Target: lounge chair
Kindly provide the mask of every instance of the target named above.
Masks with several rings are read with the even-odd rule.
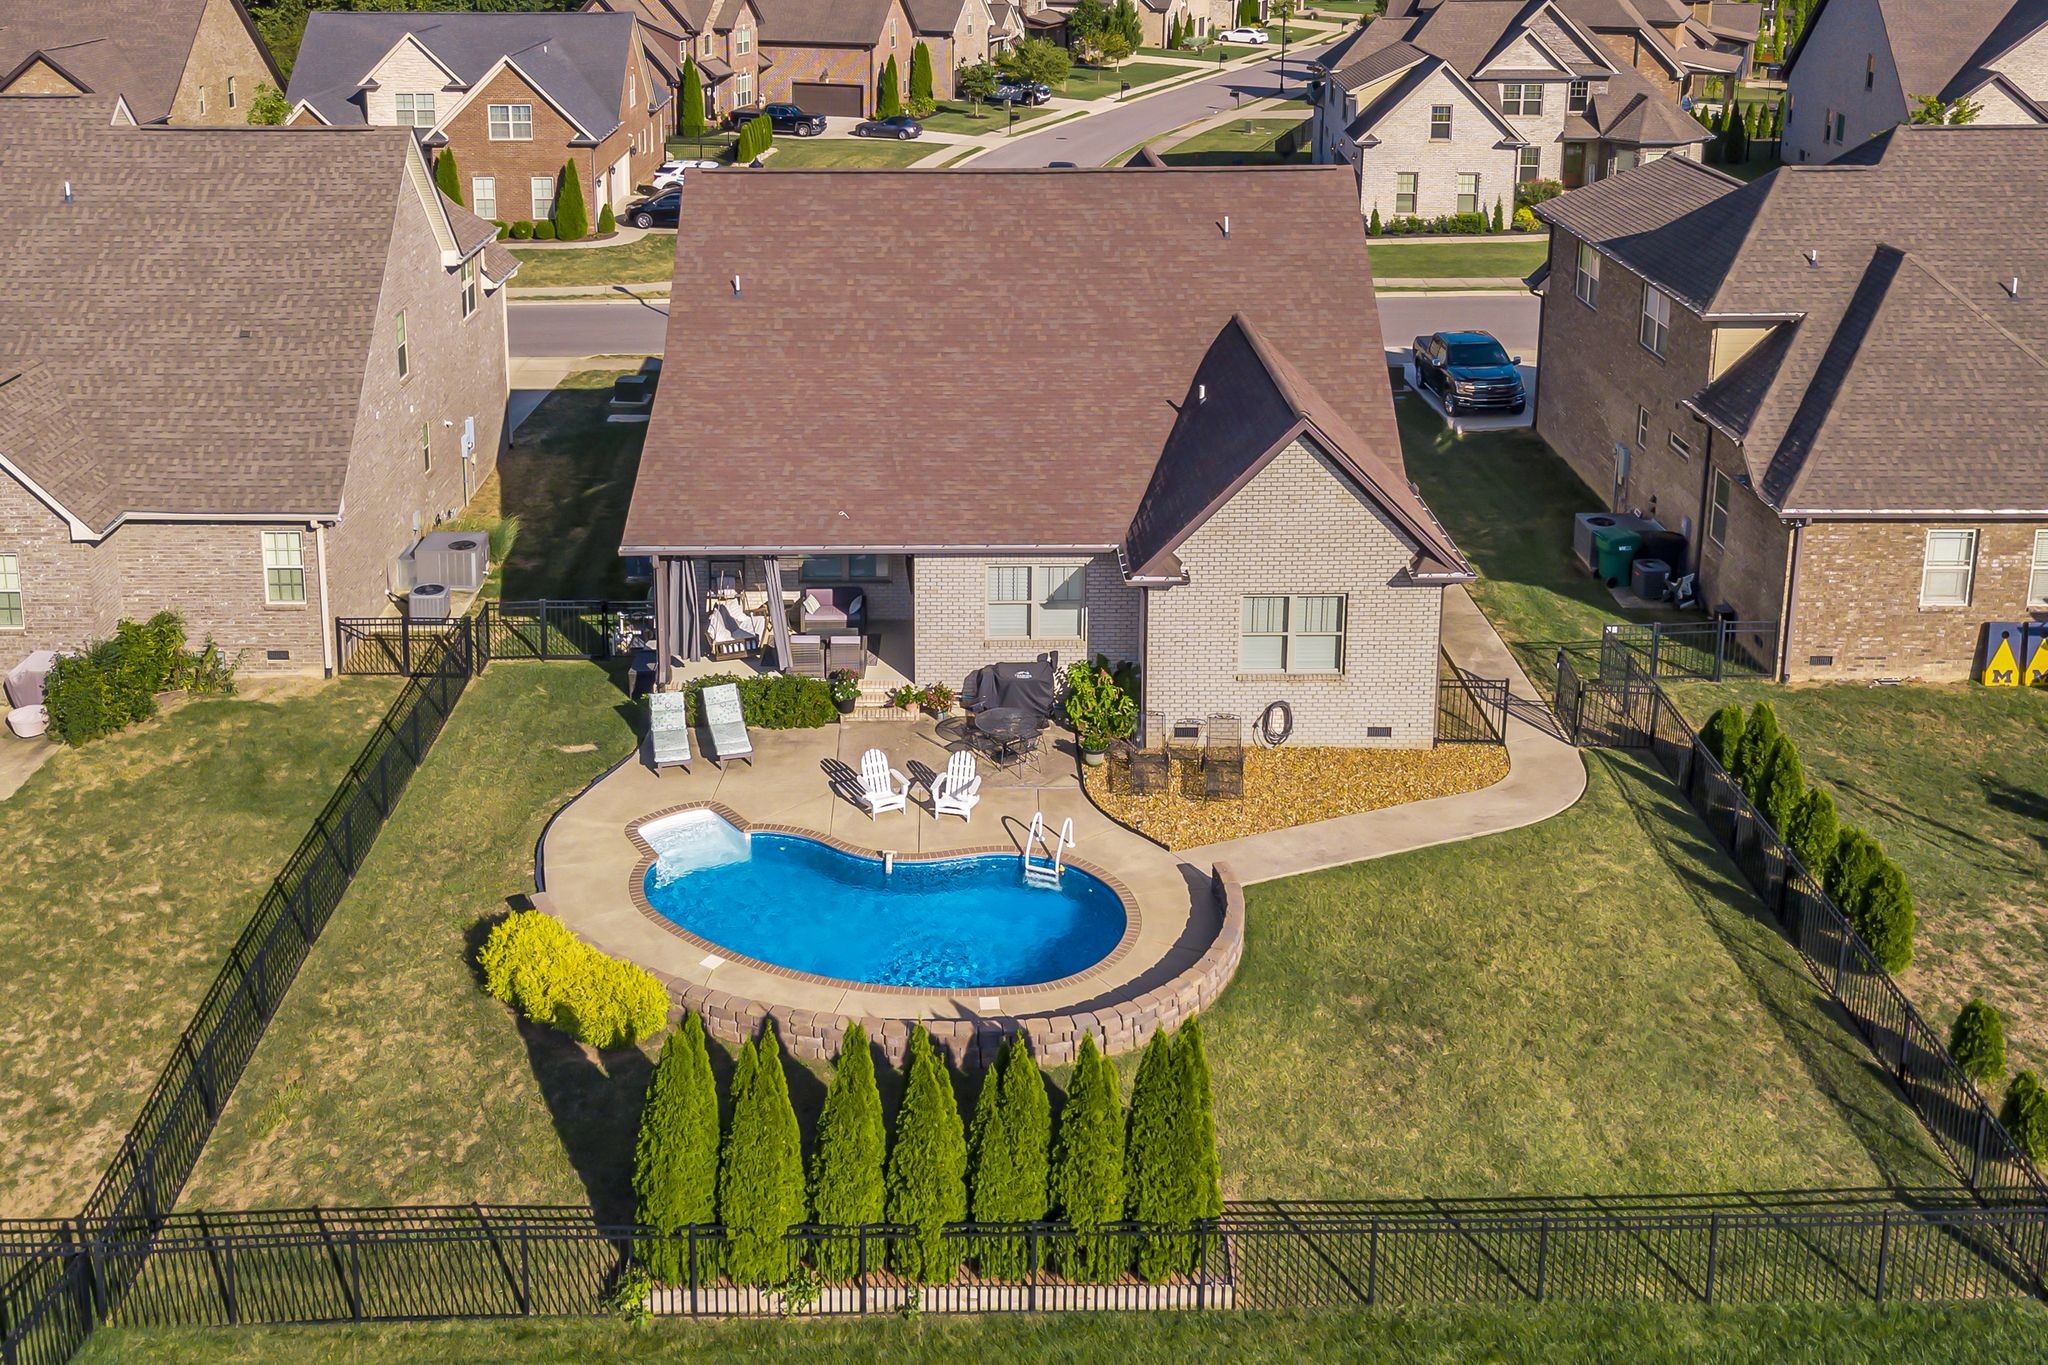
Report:
[[[689,773],[692,761],[687,718],[687,698],[680,692],[658,692],[649,695],[650,723],[648,738],[650,766],[658,772],[664,766],[681,766]]]
[[[886,811],[908,811],[909,780],[901,773],[891,767],[885,753],[879,749],[869,749],[863,756],[861,763],[861,799],[870,811],[871,819]]]
[[[752,767],[752,747],[743,716],[737,684],[727,683],[702,689],[699,699],[709,739],[708,754],[721,770],[731,761],[744,758]]]
[[[978,801],[981,779],[974,755],[970,752],[963,750],[952,754],[946,771],[933,780],[931,790],[935,817],[953,813],[965,820],[971,819],[971,810]]]

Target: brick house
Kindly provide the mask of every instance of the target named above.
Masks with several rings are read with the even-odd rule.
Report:
[[[194,640],[210,635],[252,669],[319,671],[331,665],[331,618],[387,612],[386,569],[420,532],[457,511],[495,465],[507,394],[503,282],[517,266],[484,222],[439,195],[413,137],[395,130],[128,128],[108,122],[111,99],[0,98],[0,133],[19,192],[0,199],[10,250],[0,261],[0,669],[39,649],[69,649],[166,607],[182,611]]]
[[[1764,5],[1719,0],[1559,0],[1562,11],[1584,31],[1593,34],[1613,58],[1633,70],[1668,99],[1725,97],[1729,83],[1743,79],[1751,71]]]
[[[1977,126],[2037,126],[2048,122],[2048,4],[2040,0],[1947,0],[1934,6],[1903,0],[1824,0],[1812,10],[1800,39],[1787,58],[1783,157],[1794,162],[1825,162],[1906,120],[1920,96],[1935,96],[1946,102],[1967,99],[1980,107]]]
[[[2048,617],[2048,471],[2039,436],[2048,421],[2048,305],[2024,284],[2048,265],[2036,218],[2048,186],[2048,130],[1897,127],[1829,166],[1785,166],[1749,186],[1691,162],[1664,160],[1538,206],[1551,228],[1551,258],[1535,279],[1542,295],[1541,354],[1573,359],[1544,367],[1535,427],[1590,487],[1599,506],[1651,517],[1685,535],[1703,601],[1752,621],[1779,622],[1776,667],[1780,678],[1915,677],[1938,680],[1968,676],[1985,623]]]
[[[593,225],[602,203],[620,210],[665,157],[666,137],[674,128],[675,86],[648,33],[631,13],[417,13],[320,11],[310,15],[287,93],[293,126],[404,126],[413,129],[425,148],[454,150],[467,204],[488,220],[510,221],[551,219],[567,166],[574,166]]]
[[[715,123],[734,110],[755,106],[761,98],[761,72],[770,64],[763,54],[760,40],[761,16],[753,0],[588,0],[585,10],[635,14],[661,50],[661,63],[672,75],[679,94],[685,58],[697,62],[707,119]]]
[[[907,91],[910,61],[918,33],[903,0],[754,0],[761,13],[762,35],[770,65],[763,77],[763,101],[794,102],[810,113],[857,118],[868,118],[874,110],[878,84],[890,57],[896,58],[900,86]],[[934,51],[934,94],[939,98],[951,97],[952,67],[942,67]]]
[[[111,97],[114,121],[134,124],[245,125],[259,84],[281,89],[284,82],[241,0],[0,0],[0,95],[95,95]]]
[[[1386,16],[1341,41],[1321,59],[1328,72],[1312,125],[1317,162],[1351,164],[1357,179],[1361,213],[1389,219],[1490,211],[1496,201],[1511,211],[1516,185],[1543,178],[1576,186],[1668,154],[1696,158],[1708,132],[1566,13],[1563,0],[1396,0]]]
[[[935,89],[942,83],[950,96],[953,74],[961,68],[986,62],[992,58],[991,40],[997,25],[989,0],[911,0],[911,14],[917,37],[928,44],[933,64]]]
[[[725,580],[791,609],[799,632],[824,599],[862,594],[865,619],[852,637],[874,669],[955,687],[990,662],[1104,656],[1141,665],[1147,708],[1175,717],[1234,712],[1249,724],[1278,701],[1291,707],[1296,738],[1308,744],[1426,746],[1435,738],[1442,588],[1472,574],[1404,474],[1365,247],[1348,176],[1332,167],[923,172],[808,172],[708,178],[678,256],[669,323],[674,341],[779,373],[740,409],[692,404],[682,388],[658,392],[624,534],[623,553],[653,556],[664,671],[691,649],[704,586]],[[869,300],[915,295],[937,316],[998,316],[1019,290],[1056,290],[1079,258],[1094,260],[1100,328],[962,329],[943,348],[905,348],[870,325]],[[815,226],[893,218],[920,223],[925,250],[906,257]],[[793,342],[831,352],[833,366],[779,366],[770,353]],[[1276,272],[1328,281],[1305,300],[1269,289]],[[1023,237],[975,230],[1027,215],[1039,226]],[[1190,261],[1200,261],[1204,288],[1184,288]]]

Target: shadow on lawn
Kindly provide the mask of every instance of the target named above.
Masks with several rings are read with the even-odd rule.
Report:
[[[520,520],[520,532],[502,569],[501,595],[506,600],[612,598],[628,597],[619,545],[646,429],[644,424],[608,424],[611,371],[606,370],[598,387],[564,385],[551,391],[528,417],[498,462],[500,514]]]

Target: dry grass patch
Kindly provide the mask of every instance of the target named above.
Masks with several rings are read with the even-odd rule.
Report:
[[[1176,850],[1362,812],[1482,789],[1502,780],[1510,770],[1505,749],[1489,745],[1443,745],[1427,750],[1296,747],[1246,750],[1243,799],[1205,800],[1198,762],[1171,757],[1168,791],[1153,796],[1126,793],[1120,774],[1113,783],[1110,766],[1083,770],[1091,799],[1113,818]]]

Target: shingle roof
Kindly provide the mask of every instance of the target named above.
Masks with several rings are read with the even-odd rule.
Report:
[[[1877,6],[1904,92],[1909,97],[1933,93],[1950,100],[1983,84],[1990,74],[1982,65],[2048,21],[2048,0],[1942,0],[1938,4],[1920,0],[1853,0]],[[1787,56],[1786,73],[1801,59],[1827,5],[1849,0],[1821,0],[1808,17],[1799,41]]]
[[[1730,225],[1732,217],[1725,202],[1741,182],[1685,157],[1667,155],[1619,176],[1612,176],[1534,206],[1538,219],[1560,226],[1661,285],[1692,307],[1703,307],[1732,261],[1739,227],[1730,226],[1726,236],[1709,235],[1697,213],[1714,209],[1717,225]]]
[[[373,68],[409,33],[467,89],[488,74],[502,59],[511,58],[533,83],[593,139],[601,139],[619,125],[629,63],[634,56],[635,17],[621,12],[428,13],[315,11],[309,18],[286,96],[291,104],[309,103],[330,126],[362,125],[366,113],[356,94]]]
[[[915,0],[914,4],[906,4],[915,31],[925,34],[951,34],[955,29],[968,0]]]
[[[123,513],[314,515],[338,511],[399,195],[420,192],[408,174],[409,130],[124,128],[108,125],[106,105],[73,99],[0,99],[0,144],[7,148],[9,191],[0,202],[0,381],[0,405],[15,409],[0,437],[0,451],[92,530],[104,530]],[[65,431],[86,435],[86,460],[62,437]]]
[[[692,203],[693,232],[680,239],[670,307],[671,348],[718,355],[733,373],[759,376],[741,402],[706,403],[680,385],[658,393],[624,533],[627,550],[1106,549],[1124,544],[1204,363],[1217,412],[1275,383],[1271,367],[1219,366],[1218,339],[1239,315],[1291,369],[1290,390],[1313,395],[1318,425],[1362,465],[1371,462],[1394,500],[1405,485],[1353,176],[1337,167],[733,173],[707,178]],[[921,314],[949,320],[943,335],[909,344],[874,311],[885,300],[914,300]],[[1088,321],[1016,306],[1019,298],[1065,296],[1077,260],[1090,261]],[[917,222],[918,249],[893,251],[855,234],[817,231],[818,222]],[[1308,295],[1271,289],[1272,279],[1314,277],[1326,283]],[[1030,220],[1030,234],[987,234],[986,223]]]
[[[1332,78],[1335,84],[1347,91],[1353,91],[1382,78],[1428,59],[1429,54],[1404,41],[1395,41],[1375,51],[1364,54],[1335,72]]]
[[[890,0],[755,0],[762,19],[762,41],[781,46],[870,46],[881,36],[890,8]]]
[[[208,0],[0,0],[0,72],[12,72],[39,51],[93,94],[122,96],[137,121],[152,122],[168,115]],[[250,35],[268,63],[268,51],[251,28]]]

